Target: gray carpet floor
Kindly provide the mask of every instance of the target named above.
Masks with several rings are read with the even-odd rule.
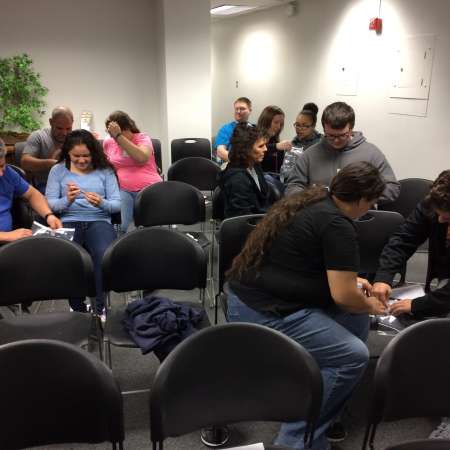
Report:
[[[127,349],[113,348],[113,372],[123,391],[150,388],[159,364],[157,359],[152,355],[143,356],[138,349]],[[348,437],[336,447],[342,450],[355,450],[361,448],[365,425],[365,421],[369,405],[372,379],[376,360],[372,360],[364,377],[354,394],[342,419],[348,430]],[[149,429],[148,394],[125,395],[124,403],[126,435],[125,446],[126,450],[140,450],[151,448]],[[388,444],[411,438],[426,438],[439,421],[437,417],[435,420],[412,420],[380,425],[376,447],[382,449]],[[279,424],[269,423],[247,423],[231,425],[231,440],[227,446],[234,446],[260,442],[270,444],[276,435]],[[199,439],[199,432],[194,433],[166,441],[165,450],[192,450],[205,449]],[[424,282],[427,253],[417,253],[408,264],[407,281]],[[372,332],[369,345],[372,354],[379,354],[390,338]],[[109,444],[91,445],[72,444],[41,447],[55,449],[106,449],[111,448]],[[39,311],[69,309],[65,301],[41,303]],[[191,293],[166,292],[171,298],[179,300],[193,298]],[[122,296],[114,295],[113,302],[123,302]],[[213,322],[213,309],[207,308]],[[223,314],[219,320],[224,321]]]

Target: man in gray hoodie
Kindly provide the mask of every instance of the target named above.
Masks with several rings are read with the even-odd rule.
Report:
[[[324,136],[318,143],[310,147],[297,159],[296,164],[288,177],[286,195],[300,191],[313,184],[322,184],[327,186],[338,171],[350,163],[365,161],[370,163],[378,169],[386,181],[386,187],[380,200],[380,204],[394,201],[399,196],[400,186],[391,167],[382,152],[375,146],[367,141],[361,132],[354,132],[355,114],[353,108],[344,102],[335,102],[326,107],[322,115],[322,123],[324,131]]]

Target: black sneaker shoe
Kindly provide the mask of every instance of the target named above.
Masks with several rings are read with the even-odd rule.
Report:
[[[206,428],[202,428],[200,437],[203,444],[208,447],[219,447],[227,443],[229,439],[229,431],[227,427],[210,427]]]
[[[347,432],[341,422],[334,422],[334,423],[330,425],[325,434],[329,442],[336,443],[334,442],[339,442],[343,441],[346,437],[347,436]]]

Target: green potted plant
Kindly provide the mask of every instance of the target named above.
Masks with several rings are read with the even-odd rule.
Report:
[[[29,55],[25,54],[4,58],[0,58],[0,136],[9,146],[20,140],[25,140],[29,133],[34,130],[40,128],[42,124],[41,119],[45,111],[43,109],[46,104],[44,98],[49,90],[41,84],[40,74],[35,71],[32,66],[33,62]]]

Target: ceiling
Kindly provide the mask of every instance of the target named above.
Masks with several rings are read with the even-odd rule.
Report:
[[[244,14],[258,10],[263,9],[270,8],[275,6],[279,6],[285,4],[292,3],[292,0],[211,0],[211,8],[217,7],[223,5],[246,6],[252,6],[257,8],[240,13],[238,14]],[[229,16],[221,16],[224,17],[231,17]]]

